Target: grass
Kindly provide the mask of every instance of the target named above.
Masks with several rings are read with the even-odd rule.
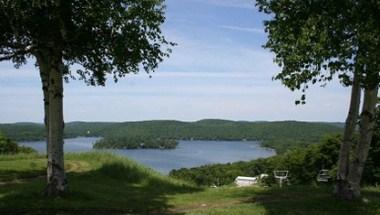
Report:
[[[68,171],[69,189],[67,196],[52,200],[44,197],[41,192],[44,190],[45,182],[45,177],[37,177],[24,179],[18,178],[14,180],[14,176],[20,177],[32,175],[36,176],[43,175],[42,170],[43,165],[39,165],[44,159],[36,154],[35,158],[19,156],[18,159],[12,157],[0,159],[0,173],[3,183],[0,187],[0,214],[49,214],[57,212],[64,212],[72,214],[125,213],[139,213],[143,214],[152,213],[160,213],[167,210],[169,206],[167,202],[167,195],[176,193],[197,191],[198,189],[188,184],[172,179],[167,178],[130,160],[109,154],[95,153],[88,153],[84,154],[67,154],[65,158]],[[9,173],[12,173],[12,177],[5,176]],[[31,165],[38,160],[38,165]]]
[[[316,214],[343,214],[347,215],[380,214],[380,189],[375,187],[363,188],[363,194],[365,201],[348,202],[336,199],[331,193],[331,187],[291,186],[282,189],[257,187],[241,188],[230,186],[215,188],[202,188],[164,176],[125,158],[103,153],[85,153],[83,154],[67,154],[65,158],[68,172],[69,188],[67,195],[61,198],[49,199],[41,195],[45,185],[45,171],[46,161],[44,157],[36,154],[5,156],[0,156],[0,214],[139,214],[190,214],[194,215],[217,214],[266,214],[271,215],[282,214]]]
[[[361,201],[349,202],[337,199],[331,193],[331,187],[327,186],[318,187],[306,186],[292,186],[283,188],[271,188],[253,187],[247,188],[225,187],[213,189],[209,189],[201,192],[189,194],[178,194],[171,199],[172,204],[177,205],[177,211],[186,214],[232,214],[248,214],[257,215],[262,214],[275,215],[279,214],[284,215],[333,215],[337,214],[354,215],[371,215],[380,214],[380,189],[374,187],[363,189],[363,194],[366,202]]]

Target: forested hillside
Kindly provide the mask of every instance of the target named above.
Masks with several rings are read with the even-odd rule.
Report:
[[[342,129],[337,123],[309,122],[286,121],[272,122],[255,122],[239,121],[217,120],[210,119],[193,122],[187,122],[163,120],[134,122],[111,123],[99,122],[75,122],[67,123],[65,127],[65,137],[90,136],[99,136],[104,137],[104,140],[111,139],[120,138],[173,139],[216,140],[258,140],[263,142],[263,146],[274,148],[280,153],[292,148],[303,146],[318,142],[322,136],[334,133],[341,133]],[[44,128],[42,124],[22,123],[14,124],[0,124],[0,129],[11,138],[17,140],[35,140],[44,138]]]
[[[337,136],[331,136],[321,141],[321,143],[311,145],[307,147],[291,150],[283,154],[265,158],[249,161],[242,161],[224,164],[212,164],[191,168],[184,168],[176,170],[172,170],[170,173],[171,176],[176,178],[191,181],[198,185],[219,185],[217,186],[231,184],[237,176],[257,176],[261,174],[268,174],[268,178],[264,181],[268,184],[274,184],[275,182],[273,175],[273,170],[288,170],[290,178],[289,179],[291,184],[309,184],[315,182],[318,172],[322,169],[328,169],[331,178],[336,178],[336,165],[338,158],[341,139],[338,134]]]

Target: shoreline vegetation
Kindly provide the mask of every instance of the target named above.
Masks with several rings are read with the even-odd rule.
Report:
[[[216,140],[231,141],[236,140],[259,141],[262,147],[270,148],[275,150],[277,154],[281,154],[289,150],[317,143],[320,141],[323,136],[331,134],[342,133],[342,123],[312,122],[288,121],[282,121],[268,122],[262,121],[258,122],[238,121],[234,121],[215,119],[207,119],[194,122],[185,122],[170,120],[162,120],[131,122],[74,122],[66,123],[65,128],[65,138],[70,138],[83,136],[88,137],[104,137],[97,147],[138,148],[138,147],[145,148],[163,148],[171,148],[176,146],[173,140]],[[43,140],[45,136],[45,132],[43,124],[31,123],[14,123],[12,124],[0,124],[0,130],[10,138],[17,141],[32,140]],[[156,141],[156,145],[151,143]],[[144,143],[143,147],[139,143]]]
[[[269,176],[263,181],[266,185],[271,186],[276,183],[273,173],[276,170],[289,170],[289,183],[293,185],[316,185],[319,183],[315,180],[322,169],[326,170],[330,179],[327,184],[332,185],[337,177],[337,165],[339,152],[342,139],[342,135],[326,136],[320,143],[310,145],[304,148],[293,149],[283,154],[276,155],[266,158],[261,158],[249,161],[241,161],[223,164],[210,164],[189,168],[183,168],[170,171],[169,176],[177,179],[189,181],[200,186],[220,186],[232,184],[237,176],[245,176],[256,177],[263,173]],[[379,133],[375,133],[372,144],[368,156],[367,163],[363,170],[363,175],[361,183],[366,186],[378,186],[380,181],[380,148]]]
[[[33,149],[29,147],[21,146],[16,142],[7,137],[3,134],[0,131],[0,155],[4,154],[8,154],[27,153],[34,153],[37,152]]]
[[[208,164],[197,167],[176,169],[169,172],[169,176],[179,179],[189,181],[198,185],[199,186],[221,186],[230,184],[234,182],[236,176],[241,175],[253,177],[257,177],[261,174],[267,174],[268,176],[265,181],[266,185],[270,185],[276,183],[272,173],[276,170],[288,170],[291,174],[289,181],[292,184],[313,184],[321,168],[327,169],[331,178],[335,178],[336,174],[335,170],[339,152],[339,148],[341,141],[341,136],[339,135],[326,137],[320,143],[311,145],[305,148],[301,148],[288,151],[286,153],[276,155],[266,158],[261,158],[249,161],[240,161],[223,164]]]
[[[93,146],[94,149],[175,149],[178,144],[178,140],[168,139],[155,138],[133,137],[110,137],[106,138],[103,138],[99,140],[97,140]]]

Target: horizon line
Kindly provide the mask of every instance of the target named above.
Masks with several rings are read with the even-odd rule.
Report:
[[[172,121],[183,122],[192,123],[209,120],[229,121],[234,122],[299,122],[320,123],[344,123],[344,121],[317,121],[309,120],[311,121],[305,120],[294,120],[290,119],[282,120],[237,120],[218,118],[202,118],[204,119],[194,120],[188,120],[168,119],[159,119],[141,120],[121,121],[87,121],[83,120],[65,121],[65,124],[72,123],[126,123],[141,122],[162,121]],[[30,124],[44,124],[43,122],[23,121],[20,121],[16,122],[0,122],[0,125],[9,124],[23,124],[21,123]]]

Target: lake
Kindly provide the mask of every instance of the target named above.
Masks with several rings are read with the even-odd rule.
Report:
[[[199,166],[207,164],[220,163],[225,163],[239,161],[246,161],[259,158],[263,158],[275,155],[275,151],[271,149],[265,148],[260,146],[259,142],[255,141],[194,141],[180,140],[176,149],[169,150],[151,149],[133,149],[129,150],[123,149],[107,150],[127,157],[152,168],[153,169],[162,173],[167,174],[173,169],[186,168]],[[91,146],[100,138],[92,137],[79,137],[75,138],[65,139],[64,148],[65,152],[85,152],[94,150]],[[33,141],[29,142],[20,142],[21,145],[32,147],[41,153],[46,153],[46,143],[43,141]]]

